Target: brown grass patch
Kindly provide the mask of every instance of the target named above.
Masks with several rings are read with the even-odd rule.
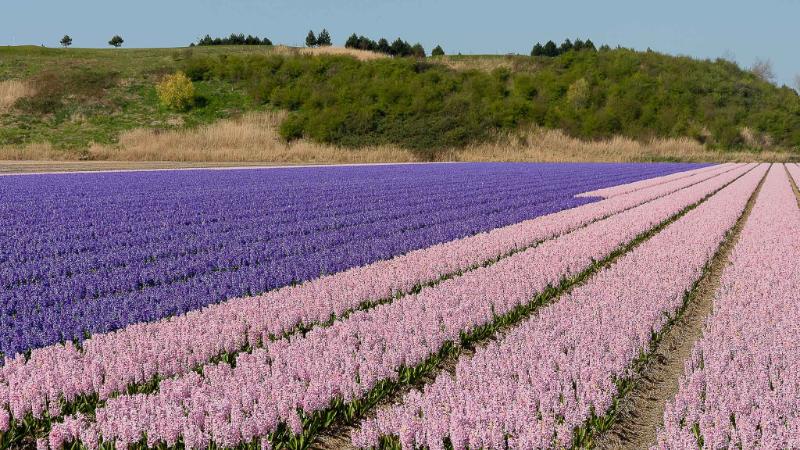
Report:
[[[390,56],[382,53],[364,50],[347,48],[336,46],[330,46],[310,48],[300,47],[293,47],[282,45],[277,45],[269,48],[271,53],[276,54],[290,56],[305,55],[318,56],[322,55],[347,56],[353,57],[361,61],[365,61],[386,58]]]
[[[514,71],[521,71],[532,70],[536,68],[536,61],[529,58],[523,58],[517,55],[496,56],[492,55],[491,57],[483,56],[459,56],[447,55],[442,57],[430,58],[428,61],[443,65],[458,71],[475,70],[487,72],[491,72],[496,69],[502,68]]]
[[[32,86],[23,81],[17,80],[5,80],[0,82],[0,111],[7,109],[14,105],[21,98],[33,96],[35,92]]]
[[[499,136],[493,141],[472,146],[465,149],[449,152],[444,158],[456,161],[510,161],[571,162],[592,161],[615,162],[682,161],[700,162],[747,161],[783,161],[793,158],[791,153],[774,151],[756,152],[727,152],[710,150],[695,140],[688,138],[655,139],[648,142],[641,142],[623,137],[614,137],[608,140],[586,141],[571,137],[558,130],[532,127],[524,130]]]
[[[415,157],[406,150],[394,147],[347,149],[301,140],[289,143],[282,140],[276,130],[285,113],[249,113],[236,120],[226,120],[194,129],[163,131],[148,129],[139,129],[121,134],[117,147],[94,145],[89,149],[90,158],[98,160],[141,161],[204,161],[292,163],[348,163],[403,162],[416,161]]]
[[[10,147],[0,148],[0,160],[64,160],[89,159],[97,161],[163,161],[186,162],[255,162],[271,164],[307,164],[420,162],[419,156],[403,148],[387,145],[353,149],[301,140],[288,143],[280,138],[277,128],[287,113],[281,112],[247,113],[238,119],[225,120],[196,128],[174,130],[138,129],[122,133],[116,146],[94,144],[86,151],[71,151],[57,149],[46,143],[38,143],[19,148]],[[798,159],[793,153],[774,151],[750,152],[728,152],[712,150],[689,138],[657,139],[645,143],[622,137],[596,141],[586,141],[570,137],[558,130],[531,127],[514,132],[499,134],[493,140],[459,149],[453,149],[440,152],[437,161],[482,161],[581,162],[594,161],[617,162],[682,161],[702,162],[747,161],[787,161]]]
[[[31,143],[24,147],[0,147],[0,160],[4,160],[19,161],[23,160],[52,161],[62,161],[78,159],[78,156],[72,152],[62,150],[54,148],[50,143]]]
[[[317,55],[340,55],[351,56],[362,61],[388,58],[388,55],[381,53],[364,50],[333,46],[323,46],[325,47],[307,48],[300,49],[300,54]]]

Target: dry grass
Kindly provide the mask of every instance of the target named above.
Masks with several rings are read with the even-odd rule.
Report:
[[[7,109],[14,105],[15,102],[21,98],[34,95],[34,89],[27,83],[17,80],[5,80],[0,82],[0,111]]]
[[[335,46],[318,47],[314,48],[292,47],[281,45],[270,47],[272,53],[290,56],[303,55],[340,55],[351,56],[361,61],[380,59],[389,57],[388,55],[376,52]]]
[[[351,56],[361,61],[388,58],[388,55],[381,53],[364,50],[333,46],[324,46],[326,47],[308,48],[299,49],[301,54],[320,55],[344,55]]]
[[[0,147],[0,160],[21,161],[19,160],[56,161],[74,160],[78,157],[74,153],[54,148],[50,143],[33,143],[23,147]]]
[[[708,149],[698,142],[689,138],[656,139],[645,143],[623,137],[615,137],[609,140],[585,141],[567,136],[562,131],[533,127],[523,131],[500,136],[492,142],[480,144],[446,154],[445,159],[457,161],[519,161],[564,162],[598,161],[611,162],[664,161],[720,162],[725,161],[785,161],[793,156],[789,153],[773,151],[756,153],[750,152],[721,152]]]
[[[0,148],[0,159],[9,160],[65,161],[86,158],[96,161],[160,161],[221,163],[312,164],[402,162],[416,162],[420,159],[410,151],[395,146],[380,146],[357,149],[350,149],[303,140],[287,143],[280,138],[277,129],[285,114],[281,112],[248,113],[239,119],[222,121],[194,129],[168,130],[139,129],[123,133],[116,146],[94,145],[86,152],[80,153],[57,149],[46,143],[33,144],[20,148]],[[519,131],[498,135],[493,141],[441,152],[438,161],[502,161],[569,162],[604,161],[608,162],[669,161],[719,162],[726,161],[786,161],[793,159],[793,154],[775,151],[755,152],[722,152],[710,150],[690,138],[659,139],[644,143],[622,137],[599,141],[585,141],[567,136],[561,131],[533,127]]]
[[[471,70],[475,70],[487,72],[491,72],[496,69],[503,68],[515,71],[529,71],[534,70],[538,67],[536,61],[529,58],[521,57],[517,55],[508,55],[502,56],[498,55],[486,56],[471,55],[467,56],[459,56],[447,55],[442,57],[430,58],[428,61],[446,66],[452,69],[460,71]]]
[[[367,148],[354,150],[319,144],[304,140],[287,143],[280,139],[276,130],[285,113],[250,113],[237,120],[226,120],[192,130],[160,131],[148,129],[139,129],[121,134],[118,147],[93,145],[89,150],[90,158],[98,160],[140,161],[173,161],[264,162],[283,164],[307,163],[311,164],[340,163],[405,162],[417,160],[409,151],[393,147]]]

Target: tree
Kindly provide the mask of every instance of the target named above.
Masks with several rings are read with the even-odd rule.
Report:
[[[411,48],[411,55],[417,58],[424,58],[426,57],[426,53],[423,47],[420,43],[415,43]]]
[[[587,105],[590,93],[589,84],[585,78],[580,78],[570,85],[567,91],[567,100],[574,108],[582,108]]]
[[[265,37],[262,39],[256,36],[232,33],[230,36],[223,38],[213,38],[208,34],[199,40],[196,45],[203,46],[228,45],[272,45],[272,41]]]
[[[585,47],[585,43],[579,38],[577,38],[573,44],[573,50],[578,51],[580,51],[584,49]]]
[[[763,60],[758,57],[751,68],[751,72],[759,78],[764,81],[772,83],[775,79],[775,75],[773,70],[771,61],[769,59]]]
[[[554,57],[559,55],[558,47],[556,45],[552,40],[549,40],[544,46],[543,51],[543,55],[545,56]]]
[[[328,46],[332,45],[331,39],[330,35],[326,29],[323,29],[319,34],[317,38],[316,42],[318,46]]]
[[[118,35],[114,35],[108,43],[110,45],[116,48],[120,47],[124,42],[123,38]]]
[[[391,52],[391,47],[387,39],[383,38],[380,38],[377,44],[377,51],[382,52],[380,53],[390,54]]]
[[[315,35],[312,30],[310,30],[307,35],[305,42],[307,47],[313,47],[317,45],[318,43],[317,39]]]
[[[445,54],[444,50],[443,49],[440,45],[438,45],[432,50],[431,55],[432,56],[444,56]]]
[[[156,91],[161,103],[168,108],[180,111],[189,109],[192,105],[194,101],[195,90],[192,81],[182,72],[178,72],[174,74],[166,76],[161,82],[156,85]]]
[[[559,54],[562,54],[567,52],[573,49],[573,45],[571,41],[567,38],[561,45],[559,48]]]
[[[411,46],[405,41],[398,37],[391,45],[389,54],[396,56],[407,56],[411,55]]]
[[[64,47],[66,48],[70,46],[72,43],[72,38],[68,35],[64,35],[64,37],[60,40],[60,44]]]
[[[364,50],[375,51],[377,48],[377,43],[374,41],[364,36],[360,36],[359,39],[358,44],[358,48]]]
[[[544,54],[544,49],[542,45],[538,42],[533,46],[531,53],[531,56],[543,56]]]
[[[797,74],[796,76],[795,74],[794,81],[795,88],[799,94],[800,92],[800,74]]]
[[[345,43],[345,47],[348,48],[358,48],[359,44],[359,36],[355,33],[352,34],[352,35],[348,37],[347,41]]]
[[[592,39],[587,39],[584,43],[583,48],[587,50],[596,51],[596,49],[594,43],[590,40]]]

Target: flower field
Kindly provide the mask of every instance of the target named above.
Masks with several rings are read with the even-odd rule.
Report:
[[[677,394],[668,398],[653,448],[788,447],[800,446],[796,316],[800,279],[793,265],[800,251],[800,210],[793,182],[800,179],[800,167],[794,164],[443,164],[0,176],[0,448],[302,448],[317,447],[380,448],[584,448],[614,424],[624,391],[661,337],[684,312],[694,290],[725,243],[734,247],[713,297],[714,309],[685,366]],[[326,440],[350,429],[333,447]]]

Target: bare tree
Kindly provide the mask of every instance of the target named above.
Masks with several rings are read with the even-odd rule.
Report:
[[[774,83],[776,77],[773,70],[772,63],[768,58],[764,60],[757,58],[750,70],[754,74],[764,81]]]
[[[723,53],[721,57],[722,59],[735,64],[738,64],[735,53],[730,50],[731,49],[726,49],[724,53]]]
[[[798,93],[800,93],[800,74],[796,74],[794,78],[794,86]]]

